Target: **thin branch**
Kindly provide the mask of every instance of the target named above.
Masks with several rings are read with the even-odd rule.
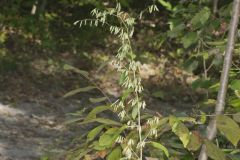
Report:
[[[213,3],[213,14],[216,15],[218,11],[218,1],[220,0],[214,0]]]
[[[229,72],[231,67],[232,61],[232,56],[235,43],[237,28],[239,20],[240,0],[234,0],[232,17],[231,20],[231,22],[229,26],[230,27],[228,35],[228,41],[225,52],[223,68],[221,75],[220,84],[220,88],[218,93],[217,102],[215,108],[215,115],[220,115],[223,113],[225,106],[225,101],[227,90],[229,76]],[[217,131],[216,120],[215,116],[210,122],[207,128],[207,138],[208,140],[212,140],[215,138]],[[203,145],[199,156],[198,159],[199,160],[206,160],[208,159],[206,151],[206,147],[207,146]]]

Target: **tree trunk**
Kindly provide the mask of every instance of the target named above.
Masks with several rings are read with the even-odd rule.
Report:
[[[207,139],[212,141],[215,137],[217,132],[216,120],[216,116],[222,114],[224,110],[225,106],[225,101],[228,85],[229,72],[231,67],[232,61],[232,56],[235,43],[235,41],[237,33],[238,22],[239,20],[240,0],[234,0],[232,18],[231,17],[231,22],[229,26],[228,41],[225,52],[223,68],[221,75],[220,84],[220,88],[218,92],[217,102],[215,108],[215,115],[214,117],[210,122],[207,128]],[[207,154],[206,153],[206,147],[207,146],[203,145],[200,154],[197,160],[207,160],[208,158]]]

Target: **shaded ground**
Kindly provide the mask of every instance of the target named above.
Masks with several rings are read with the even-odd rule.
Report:
[[[45,155],[49,156],[54,155],[52,159],[64,159],[65,152],[69,149],[73,139],[74,138],[82,134],[80,129],[73,129],[66,125],[65,124],[67,116],[66,114],[78,111],[82,106],[86,98],[82,97],[81,98],[77,97],[73,99],[65,99],[61,97],[70,90],[86,83],[81,77],[68,73],[56,75],[47,75],[36,71],[24,74],[18,73],[9,73],[1,77],[1,82],[0,87],[1,91],[0,96],[0,160],[38,160]]]
[[[60,157],[69,146],[73,138],[80,134],[77,130],[72,131],[64,125],[66,113],[73,112],[79,109],[79,103],[73,101],[69,102],[65,102],[62,100],[50,100],[53,104],[52,108],[45,106],[42,104],[27,102],[19,102],[14,105],[15,106],[9,105],[0,104],[0,160],[33,160],[38,159],[47,153],[57,155]]]

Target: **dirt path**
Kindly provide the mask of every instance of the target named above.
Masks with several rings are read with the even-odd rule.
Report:
[[[34,102],[19,102],[14,105],[2,104],[0,102],[0,160],[37,160],[47,153],[52,153],[59,156],[55,159],[59,159],[64,152],[68,147],[73,137],[80,133],[76,131],[69,131],[64,124],[66,112],[67,113],[75,111],[79,108],[79,104],[76,102],[64,102],[61,100],[55,100],[54,104],[58,104],[58,105],[47,107],[41,104]]]

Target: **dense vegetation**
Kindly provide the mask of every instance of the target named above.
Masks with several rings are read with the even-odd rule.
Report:
[[[69,85],[64,86],[68,92],[61,96],[67,99],[73,96],[87,94],[87,105],[83,109],[70,115],[69,123],[75,126],[90,125],[90,129],[85,133],[77,137],[67,154],[66,159],[74,160],[83,159],[89,160],[96,159],[104,159],[111,160],[126,159],[149,160],[153,159],[190,160],[195,159],[204,160],[208,158],[215,160],[240,159],[240,65],[239,25],[238,25],[240,1],[216,0],[182,1],[174,0],[144,0],[140,2],[132,0],[107,1],[93,0],[31,0],[26,2],[22,0],[2,0],[0,16],[0,62],[1,82],[5,81],[14,74],[21,75],[31,75],[39,77],[76,77],[80,75],[81,87]],[[177,110],[170,111],[167,106],[161,105],[160,101],[171,103],[175,100],[174,106]],[[5,90],[4,83],[0,89]],[[186,109],[186,104],[192,104]],[[151,99],[157,99],[156,103]]]

